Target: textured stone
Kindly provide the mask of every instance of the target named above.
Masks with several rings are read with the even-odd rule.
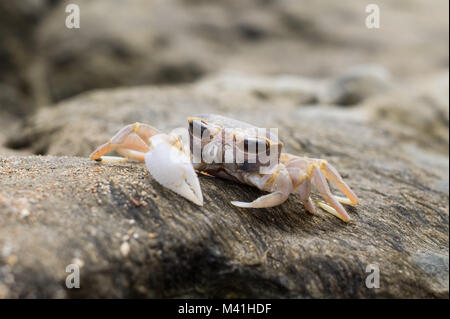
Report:
[[[76,156],[0,157],[0,290],[4,297],[292,297],[296,298],[327,297],[428,297],[448,298],[448,145],[441,140],[424,136],[432,150],[416,140],[421,131],[410,130],[398,135],[398,124],[393,120],[379,121],[364,107],[346,109],[321,106],[301,107],[277,95],[269,99],[245,90],[206,90],[199,85],[174,88],[149,88],[121,89],[92,92],[40,111],[20,134],[9,142],[39,153]],[[230,204],[231,199],[249,201],[262,194],[256,189],[217,178],[200,176],[205,202],[204,207],[198,207],[161,186],[151,178],[144,165],[139,163],[104,165],[91,161],[86,157],[95,146],[105,141],[124,124],[140,120],[167,131],[186,123],[185,116],[204,112],[217,113],[240,119],[264,127],[277,127],[288,152],[330,160],[361,199],[360,207],[348,209],[353,221],[347,224],[320,210],[313,215],[306,212],[295,194],[285,204],[274,208],[254,210],[236,208]],[[72,263],[81,265],[81,289],[65,288],[66,266]],[[380,271],[380,289],[368,289],[365,284],[368,264],[378,264]]]
[[[361,102],[371,96],[383,93],[389,89],[392,85],[391,80],[391,76],[388,71],[380,66],[374,65],[361,65],[357,66],[353,66],[335,78],[328,81],[328,82],[324,87],[320,95],[320,102],[338,105],[353,105]]]

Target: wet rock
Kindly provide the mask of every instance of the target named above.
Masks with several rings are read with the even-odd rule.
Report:
[[[299,107],[283,98],[266,99],[245,90],[204,90],[199,85],[171,88],[142,88],[98,91],[76,97],[53,108],[45,108],[34,117],[17,141],[38,153],[83,156],[79,157],[60,156],[0,157],[0,291],[3,297],[292,297],[296,298],[329,297],[355,298],[359,297],[448,298],[448,287],[444,281],[448,276],[448,193],[440,185],[448,181],[448,155],[440,140],[428,137],[428,144],[435,146],[433,153],[415,140],[413,131],[399,136],[389,121],[374,121],[366,108],[334,108],[323,106]],[[142,121],[167,131],[186,124],[185,116],[205,112],[223,114],[265,127],[277,127],[288,152],[329,160],[338,169],[361,200],[360,207],[348,209],[353,221],[347,224],[320,210],[313,215],[306,212],[295,194],[285,203],[275,208],[255,210],[239,209],[230,204],[231,200],[251,200],[262,194],[256,189],[217,178],[200,176],[205,202],[204,206],[198,207],[159,185],[140,162],[104,166],[86,157],[94,147],[103,142],[125,124]],[[80,289],[66,289],[66,266],[73,263],[80,267]],[[376,264],[380,271],[380,287],[372,289],[366,287],[367,266]],[[440,165],[429,165],[431,159]]]

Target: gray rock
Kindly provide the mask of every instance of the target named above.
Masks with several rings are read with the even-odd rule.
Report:
[[[73,2],[56,0],[24,0],[20,1],[1,1],[0,6],[0,83],[13,89],[0,91],[0,112],[6,108],[20,114],[32,113],[37,106],[46,105],[91,89],[156,83],[160,84],[189,82],[224,69],[235,69],[245,72],[268,75],[287,74],[327,78],[355,64],[374,63],[382,65],[400,77],[428,73],[448,66],[448,18],[441,13],[448,11],[448,4],[444,1],[431,4],[418,0],[411,0],[407,3],[384,3],[382,28],[375,30],[364,28],[365,0],[349,0],[344,4],[333,1],[273,1],[247,0],[244,4],[239,0],[217,1],[167,0],[90,1],[80,0],[76,2],[81,8],[81,29],[68,29],[64,27],[66,5]],[[430,39],[439,45],[429,46]]]
[[[448,292],[449,288],[449,257],[450,256],[433,252],[419,252],[412,256],[412,260],[421,268],[431,277],[433,278],[435,282],[431,281],[432,285],[436,285],[435,290],[441,289],[443,293]]]
[[[39,112],[15,141],[38,153],[83,156],[79,157],[32,156],[0,157],[0,296],[5,297],[247,297],[354,298],[394,297],[407,298],[448,298],[448,285],[443,284],[448,275],[448,192],[436,185],[448,170],[448,152],[436,151],[433,162],[441,164],[431,167],[429,158],[418,159],[403,149],[410,144],[424,152],[429,150],[414,142],[414,135],[397,135],[386,122],[373,121],[365,109],[344,109],[313,106],[300,108],[282,99],[265,99],[246,91],[205,91],[194,85],[176,88],[142,88],[101,91],[85,94]],[[265,127],[277,127],[288,152],[328,159],[338,169],[361,200],[360,207],[348,209],[353,221],[347,224],[319,210],[313,215],[307,213],[294,194],[282,206],[258,210],[238,209],[230,204],[230,200],[252,200],[262,193],[253,188],[216,178],[200,176],[205,202],[204,207],[198,207],[159,185],[150,175],[143,164],[100,165],[85,158],[93,148],[106,140],[124,124],[140,120],[166,130],[185,125],[185,116],[201,112],[220,113]],[[67,264],[80,265],[81,289],[67,289],[65,285]],[[365,285],[370,263],[378,265],[380,272],[380,287],[371,289]],[[429,143],[442,150],[442,141],[430,138]],[[433,272],[426,264],[437,268]]]
[[[59,0],[52,1],[48,0],[24,0],[22,1],[1,1],[0,7],[0,117],[6,112],[22,116],[33,111],[39,103],[48,103],[47,92],[43,92],[42,85],[45,82],[37,64],[40,55],[35,48],[35,42],[34,33],[38,25],[50,11],[53,6],[57,4]]]
[[[309,104],[317,102],[319,91],[323,85],[318,81],[302,77],[290,75],[270,76],[253,75],[245,74],[235,71],[229,71],[216,75],[207,77],[198,83],[198,89],[206,91],[221,91],[225,90],[232,91],[242,91],[252,93],[262,98],[271,99],[286,99],[295,103],[302,104]]]
[[[442,146],[441,150],[448,151],[449,135],[449,83],[448,70],[422,78],[396,87],[395,89],[388,93],[371,98],[364,102],[364,106],[368,111],[373,121],[394,123],[398,126],[394,130],[400,135],[408,135],[408,132],[417,132],[415,140],[421,143],[423,148],[438,146]],[[429,143],[430,138],[439,141],[438,143]]]
[[[27,150],[15,150],[5,146],[7,145],[8,137],[13,136],[20,133],[23,123],[14,116],[10,114],[5,112],[0,118],[0,156],[15,155],[29,155],[33,153]]]
[[[431,19],[418,19],[422,12],[420,0],[415,5],[403,6],[386,4],[386,16],[406,12],[411,12],[405,25],[390,24],[387,17],[382,28],[369,34],[362,24],[363,3],[359,0],[344,6],[331,1],[299,3],[295,1],[268,1],[252,0],[243,5],[241,1],[216,1],[212,3],[201,1],[164,1],[130,0],[126,2],[92,1],[83,0],[78,2],[82,11],[82,27],[76,30],[61,28],[61,13],[68,1],[61,2],[39,25],[36,34],[36,50],[45,62],[46,73],[42,81],[47,84],[52,100],[57,101],[90,89],[137,84],[190,82],[210,73],[230,68],[257,74],[288,74],[314,76],[328,76],[357,63],[379,63],[400,74],[409,74],[437,68],[436,64],[448,58],[445,46],[428,46],[425,37],[404,38],[404,33],[420,34],[446,28],[446,21],[430,12],[442,12],[439,6],[427,6]],[[436,41],[445,42],[445,32],[441,32]],[[408,54],[408,59],[396,58]],[[318,15],[325,18],[315,20]],[[333,24],[340,28],[329,28]],[[373,48],[382,47],[382,51]]]
[[[350,68],[327,83],[321,93],[320,97],[320,101],[324,103],[342,105],[352,105],[360,103],[365,99],[371,96],[382,93],[392,87],[391,77],[388,71],[381,66],[373,65],[358,65]]]

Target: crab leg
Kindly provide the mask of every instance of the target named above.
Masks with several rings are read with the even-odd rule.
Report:
[[[144,153],[148,152],[149,142],[149,138],[154,135],[159,133],[159,131],[148,125],[140,123],[136,123],[125,126],[106,143],[98,147],[90,156],[91,160],[104,161],[117,161],[118,157],[101,157],[109,152],[116,151],[128,158],[140,161],[144,161]]]
[[[326,178],[335,183],[341,191],[345,194],[347,198],[336,196],[335,197],[339,202],[350,205],[357,206],[359,201],[356,195],[344,181],[335,168],[331,165],[325,161],[323,161],[321,166],[321,170],[324,174]]]
[[[145,153],[128,149],[117,149],[117,152],[122,155],[123,155],[125,160],[131,159],[136,160],[140,162],[144,162],[145,160]],[[105,160],[105,157],[108,162],[108,158],[107,156],[103,156],[102,159]]]
[[[299,191],[301,201],[305,207],[309,212],[313,214],[315,212],[315,208],[313,203],[310,197],[311,189],[311,183],[310,179],[306,179],[300,186]]]
[[[248,182],[253,185],[262,190],[270,191],[271,193],[260,197],[255,200],[251,202],[247,202],[233,201],[231,203],[236,206],[244,208],[264,208],[273,207],[279,205],[285,201],[288,197],[292,191],[293,186],[287,170],[283,169],[269,176],[265,175],[250,175],[248,178]]]
[[[289,196],[284,193],[280,192],[274,192],[269,194],[262,196],[251,202],[230,201],[232,205],[239,207],[246,208],[266,208],[273,207],[279,205],[284,202],[287,198]]]
[[[313,172],[312,171],[314,184],[321,195],[327,202],[329,205],[319,202],[318,203],[320,207],[332,214],[346,222],[350,221],[350,217],[347,213],[344,208],[341,204],[334,196],[331,192],[329,188],[328,184],[325,178],[318,167],[314,167]]]
[[[178,137],[173,135],[163,134],[149,125],[138,123],[134,123],[123,128],[106,143],[98,147],[90,156],[91,160],[113,162],[121,162],[131,158],[145,163],[150,173],[159,183],[198,205],[203,205],[203,199],[198,178],[190,161],[190,158]],[[126,158],[106,156],[102,156],[112,151],[116,151]]]

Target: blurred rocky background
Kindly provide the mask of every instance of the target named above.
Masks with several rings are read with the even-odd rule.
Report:
[[[159,297],[195,296],[244,297],[448,297],[449,82],[448,77],[449,2],[445,0],[345,1],[323,0],[137,0],[97,1],[24,0],[0,2],[0,297],[128,297],[132,296]],[[201,112],[214,112],[246,120],[261,126],[278,127],[289,152],[330,159],[363,199],[352,226],[345,228],[338,221],[306,214],[295,197],[282,207],[263,211],[263,217],[232,208],[227,202],[242,193],[254,198],[259,193],[247,187],[201,179],[209,203],[201,211],[179,199],[170,205],[165,200],[174,194],[160,189],[140,165],[130,164],[102,169],[87,161],[86,155],[125,124],[136,121],[147,122],[164,130],[185,124],[185,116]],[[73,259],[84,267],[89,288],[75,293],[62,288],[65,275],[63,267]],[[373,291],[361,286],[367,262],[382,260],[389,277],[380,291]],[[66,4],[78,3],[81,13],[81,29],[66,29]],[[374,2],[380,7],[380,29],[368,29],[365,24],[367,4]],[[188,212],[185,221],[173,219],[174,211]],[[164,269],[174,269],[173,273],[187,273],[186,277],[165,275]],[[148,204],[136,207],[130,200],[131,195]],[[32,158],[27,155],[58,155]]]
[[[381,29],[369,29],[365,27],[367,1],[351,0],[343,4],[335,1],[287,0],[222,0],[214,1],[192,0],[67,1],[51,0],[23,0],[19,1],[3,1],[0,5],[0,96],[1,110],[17,115],[26,115],[40,106],[51,104],[90,89],[150,84],[172,84],[190,82],[226,70],[238,70],[245,73],[270,75],[287,74],[329,80],[357,64],[378,64],[386,70],[366,70],[369,74],[384,78],[386,73],[392,73],[397,81],[421,77],[448,69],[448,2],[443,0],[422,1],[418,0],[390,1],[377,1],[381,11]],[[66,5],[73,2],[79,5],[81,12],[81,29],[68,29],[64,26]],[[338,102],[351,103],[333,95]],[[364,75],[364,69],[358,73]]]

